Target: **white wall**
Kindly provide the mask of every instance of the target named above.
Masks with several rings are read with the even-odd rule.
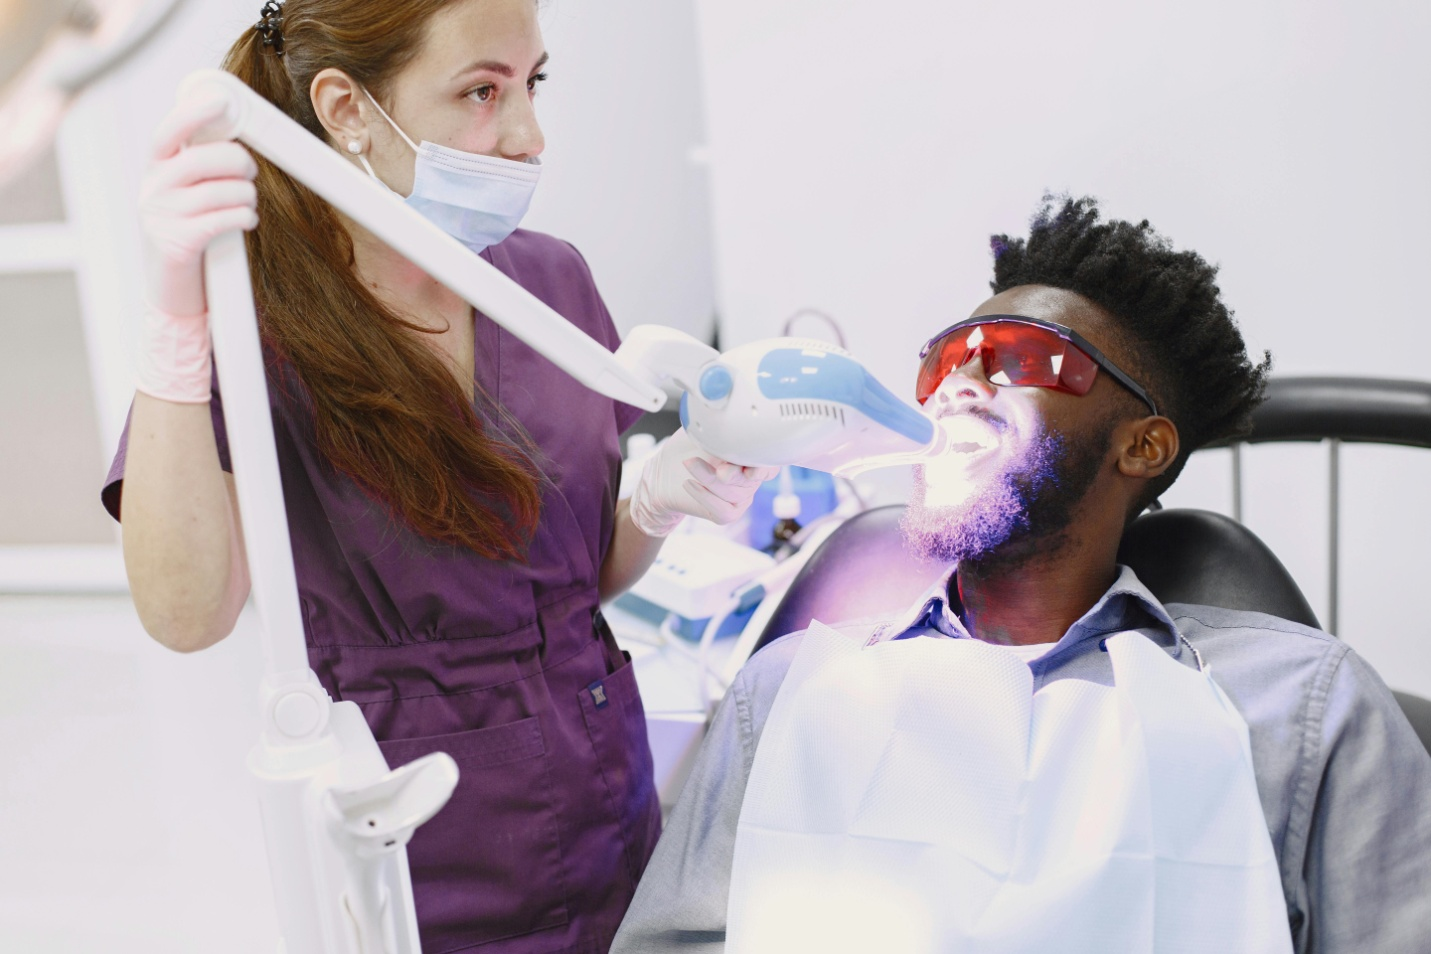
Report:
[[[623,333],[639,323],[661,323],[707,339],[713,323],[714,293],[707,171],[692,159],[692,150],[704,141],[704,126],[694,6],[690,3],[653,0],[542,0],[542,28],[551,58],[537,111],[547,139],[543,178],[526,225],[571,240],[586,257],[617,326]]]
[[[722,335],[731,344],[766,335],[798,307],[815,306],[839,317],[854,349],[894,388],[912,386],[915,349],[930,333],[966,314],[988,295],[990,232],[1021,232],[1045,188],[1097,195],[1109,216],[1142,219],[1223,266],[1221,284],[1253,347],[1273,350],[1278,374],[1359,373],[1427,379],[1431,334],[1419,277],[1431,255],[1431,195],[1424,183],[1431,140],[1431,61],[1425,54],[1431,6],[1409,0],[1206,0],[1197,4],[1149,4],[1123,0],[976,5],[935,0],[697,0],[704,62]],[[1416,597],[1428,563],[1418,539],[1431,529],[1431,451],[1350,448],[1344,466],[1342,633],[1396,685],[1431,696],[1431,626]],[[1250,449],[1247,462],[1246,520],[1282,556],[1321,615],[1326,615],[1326,451],[1307,446]],[[1225,452],[1193,463],[1168,502],[1229,510]]]
[[[8,769],[0,775],[0,837],[5,863],[0,866],[0,949],[10,954],[255,954],[277,950],[278,928],[256,792],[244,762],[260,731],[257,689],[262,670],[257,616],[247,609],[230,638],[204,653],[184,656],[162,648],[144,633],[126,596],[67,599],[0,596],[0,755]]]

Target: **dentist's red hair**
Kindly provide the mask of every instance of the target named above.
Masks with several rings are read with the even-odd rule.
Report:
[[[264,345],[297,373],[303,392],[283,399],[308,402],[314,426],[313,439],[327,461],[419,534],[433,541],[464,547],[493,558],[521,559],[540,512],[539,474],[528,453],[497,435],[469,401],[452,373],[421,337],[425,331],[379,302],[356,274],[351,238],[330,205],[260,156],[256,156],[259,224],[246,238]],[[282,5],[282,55],[250,27],[227,53],[223,66],[320,139],[328,140],[308,95],[314,75],[325,68],[338,68],[382,98],[393,78],[420,50],[430,18],[455,0],[290,0]]]

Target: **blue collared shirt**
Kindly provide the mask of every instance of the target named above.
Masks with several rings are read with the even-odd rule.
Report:
[[[1077,678],[1111,687],[1113,683],[1111,664],[1103,652],[1101,658],[1088,656],[1090,640],[1096,641],[1101,652],[1104,638],[1125,631],[1137,631],[1165,649],[1174,659],[1196,668],[1198,664],[1170,614],[1128,567],[1120,567],[1119,576],[1102,598],[1041,656],[1029,663],[1036,691],[1056,678]],[[901,614],[886,619],[865,621],[870,629],[870,642],[926,636],[941,638],[972,638],[950,596],[954,567],[950,568]],[[852,626],[840,627],[848,632]]]
[[[1101,645],[1105,636],[1136,629],[1185,665],[1196,667],[1195,651],[1248,723],[1259,794],[1279,865],[1295,950],[1303,954],[1431,954],[1431,759],[1378,675],[1345,644],[1322,632],[1262,614],[1183,604],[1162,605],[1126,567],[1111,588],[1046,654],[1030,663],[1035,690],[1056,679],[1072,678],[1112,685],[1112,661]],[[765,721],[804,634],[796,633],[770,644],[747,663],[724,700],[613,946],[613,954],[723,950],[730,871],[741,802]],[[871,641],[914,637],[971,638],[948,598],[948,573],[902,614],[836,627],[855,638]]]

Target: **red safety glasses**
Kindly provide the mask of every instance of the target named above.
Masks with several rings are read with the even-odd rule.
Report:
[[[1076,332],[1054,322],[1017,315],[988,315],[959,322],[929,340],[921,351],[915,397],[922,406],[950,373],[979,355],[985,376],[991,383],[1001,386],[1050,388],[1081,396],[1089,392],[1100,367],[1147,405],[1155,416],[1160,412],[1144,390]]]

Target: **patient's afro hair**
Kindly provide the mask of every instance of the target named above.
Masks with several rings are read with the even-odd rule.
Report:
[[[1258,365],[1251,364],[1241,335],[1215,281],[1218,269],[1193,251],[1177,251],[1144,220],[1136,225],[1125,221],[1101,222],[1096,199],[1046,195],[1033,219],[1029,239],[993,235],[994,279],[990,285],[996,294],[1020,285],[1044,285],[1078,293],[1108,311],[1124,328],[1126,351],[1138,356],[1135,366],[1125,368],[1149,393],[1161,411],[1177,425],[1182,446],[1178,458],[1162,477],[1152,482],[1144,503],[1150,502],[1173,482],[1192,450],[1246,435],[1251,429],[1251,413],[1263,399],[1271,358],[1266,352]]]

